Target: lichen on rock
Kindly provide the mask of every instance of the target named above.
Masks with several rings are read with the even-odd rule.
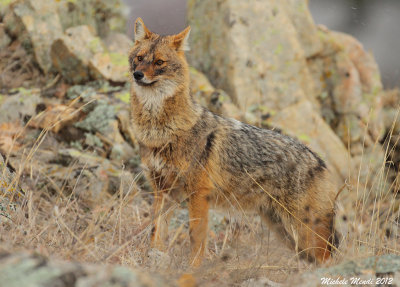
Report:
[[[107,134],[109,127],[111,121],[115,119],[116,114],[115,107],[111,106],[104,102],[99,102],[95,107],[86,117],[85,119],[79,122],[75,123],[75,126],[94,133],[99,132],[105,134]]]

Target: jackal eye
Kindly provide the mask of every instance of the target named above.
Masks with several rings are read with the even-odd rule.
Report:
[[[139,62],[143,60],[143,56],[137,56],[137,59]]]
[[[165,62],[162,60],[157,60],[155,64],[159,66],[160,66]]]

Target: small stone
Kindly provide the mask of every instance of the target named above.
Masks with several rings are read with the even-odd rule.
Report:
[[[42,100],[38,93],[34,91],[20,88],[17,94],[9,96],[4,96],[4,98],[0,104],[1,111],[0,116],[0,123],[13,122],[22,122],[25,117],[31,117],[36,115],[36,107]]]

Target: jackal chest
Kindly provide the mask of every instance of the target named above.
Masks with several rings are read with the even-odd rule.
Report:
[[[145,147],[141,147],[141,156],[142,162],[146,169],[157,173],[163,175],[174,173],[178,173],[177,167],[173,163],[173,161],[170,154],[169,156],[164,149],[154,149]]]
[[[164,170],[173,169],[173,167],[168,162],[166,159],[159,155],[158,154],[150,153],[146,159],[145,162],[146,166],[151,170],[158,172],[162,172]]]

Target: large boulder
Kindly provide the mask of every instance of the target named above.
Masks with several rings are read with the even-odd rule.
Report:
[[[31,48],[37,62],[42,71],[46,74],[50,69],[52,65],[50,55],[50,51],[53,41],[62,34],[62,26],[57,12],[56,1],[32,0],[24,0],[22,1],[17,1],[10,5],[7,13],[4,18],[4,22],[9,33],[13,36],[21,39],[25,44]]]
[[[89,62],[92,57],[97,53],[102,53],[104,50],[101,40],[93,34],[88,26],[79,26],[67,29],[64,35],[56,40],[53,45],[51,51],[51,55],[54,66],[61,74],[66,81],[70,83],[82,83],[86,82],[90,79]]]
[[[307,60],[312,73],[319,100],[321,104],[321,114],[342,140],[346,146],[351,146],[351,155],[360,155],[364,147],[372,146],[380,139],[384,131],[382,116],[382,85],[378,67],[372,55],[366,52],[358,41],[349,35],[330,31],[321,27],[319,32],[319,36],[324,46],[323,52]]]
[[[121,0],[81,0],[79,1],[57,1],[57,7],[61,22],[64,30],[76,26],[86,25],[89,26],[95,30],[97,35],[101,37],[105,37],[111,33],[116,32],[124,32],[126,28],[126,21],[125,14],[128,12]]]
[[[327,163],[333,175],[334,180],[338,186],[342,186],[349,173],[349,156],[345,146],[344,145],[330,127],[326,124],[317,111],[314,110],[311,103],[307,101],[303,101],[299,103],[284,109],[275,115],[270,120],[270,124],[274,127],[281,129],[287,134],[295,137],[307,145],[320,155]]]
[[[126,49],[128,45],[126,39],[120,41],[125,48],[121,48],[117,49],[110,45],[110,51],[99,37],[95,36],[90,27],[84,25],[67,29],[64,35],[56,40],[53,45],[51,51],[51,55],[54,66],[61,74],[66,81],[70,83],[77,84],[86,82],[92,79],[104,79],[120,83],[129,81],[129,68]]]
[[[190,68],[190,85],[191,93],[196,100],[201,104],[206,107],[211,111],[217,114],[227,117],[234,118],[240,120],[245,120],[244,115],[239,109],[232,101],[228,95],[222,90],[215,89],[204,74],[194,68]]]
[[[262,104],[267,105],[270,110],[279,110],[305,99],[315,102],[315,94],[312,78],[307,66],[306,57],[310,57],[319,51],[323,46],[318,42],[317,30],[313,23],[305,1],[298,1],[293,5],[292,1],[259,1],[255,0],[245,1],[228,0],[224,1],[217,1],[189,0],[188,5],[188,19],[192,29],[190,40],[191,51],[189,55],[190,62],[193,66],[206,74],[210,80],[216,87],[224,89],[244,111],[253,105]]]

